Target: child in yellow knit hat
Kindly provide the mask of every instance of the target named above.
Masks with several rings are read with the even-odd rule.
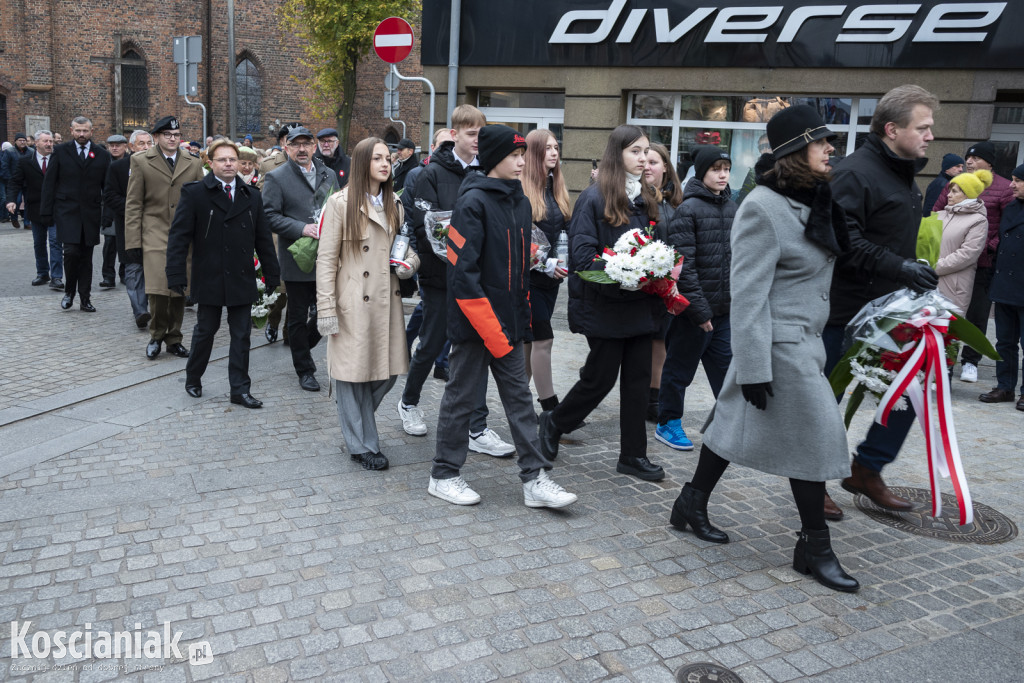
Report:
[[[937,214],[943,225],[939,258],[934,269],[939,276],[938,291],[952,301],[962,312],[966,311],[971,299],[978,260],[985,246],[988,230],[987,214],[985,203],[977,197],[992,183],[992,173],[987,170],[979,170],[972,173],[961,173],[950,180],[947,206]]]

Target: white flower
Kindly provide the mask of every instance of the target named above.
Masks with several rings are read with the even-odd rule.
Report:
[[[644,274],[641,264],[636,256],[632,256],[627,252],[606,256],[605,272],[609,277],[622,286],[635,287],[639,285],[640,279]]]
[[[616,241],[613,250],[618,254],[627,254],[633,249],[639,247],[639,241],[640,233],[636,230],[631,230],[621,235]]]
[[[637,254],[641,261],[643,269],[650,275],[656,278],[663,278],[669,274],[675,264],[675,252],[673,248],[658,240],[653,240],[640,249]]]
[[[263,292],[267,289],[265,284],[262,280],[258,279],[256,280],[257,288],[258,292]]]

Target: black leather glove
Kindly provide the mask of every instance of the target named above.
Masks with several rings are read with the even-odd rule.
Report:
[[[767,397],[774,395],[770,383],[758,383],[756,384],[745,384],[741,385],[742,394],[745,400],[759,410],[765,410],[767,405]]]
[[[143,264],[143,254],[141,248],[137,248],[135,249],[125,249],[125,263],[130,264]]]
[[[928,265],[908,259],[902,263],[897,280],[899,283],[912,289],[916,292],[921,293],[936,289],[938,282],[938,276],[932,268]]]
[[[273,280],[265,280],[266,292],[269,294],[274,292],[280,285],[279,281]]]
[[[169,285],[169,290],[183,296],[185,296],[186,286],[181,284],[177,284],[175,285]]]

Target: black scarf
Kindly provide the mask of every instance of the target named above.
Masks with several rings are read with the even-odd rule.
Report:
[[[773,173],[766,173],[757,176],[757,183],[810,208],[810,213],[805,228],[805,235],[807,239],[838,256],[850,250],[851,245],[847,229],[845,212],[841,206],[833,200],[830,183],[821,180],[812,187],[797,189],[791,187],[780,188],[777,183],[777,176]]]

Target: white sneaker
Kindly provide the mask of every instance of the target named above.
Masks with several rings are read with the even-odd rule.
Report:
[[[960,381],[972,383],[976,383],[978,379],[978,375],[977,366],[971,363],[963,363],[960,377]]]
[[[496,457],[507,457],[515,454],[515,447],[505,442],[490,428],[486,428],[478,437],[474,437],[470,433],[469,446],[469,450],[479,453],[486,454]]]
[[[424,420],[423,412],[417,405],[405,407],[403,403],[400,399],[398,406],[398,413],[402,421],[404,430],[408,435],[421,436],[426,435],[428,430]]]
[[[523,484],[525,506],[533,508],[543,507],[558,508],[563,508],[577,501],[577,496],[564,490],[563,488],[548,477],[546,470],[541,470],[537,478]]]
[[[467,483],[460,475],[453,478],[436,480],[431,476],[428,486],[428,493],[445,501],[458,505],[471,505],[479,503],[481,498]]]

